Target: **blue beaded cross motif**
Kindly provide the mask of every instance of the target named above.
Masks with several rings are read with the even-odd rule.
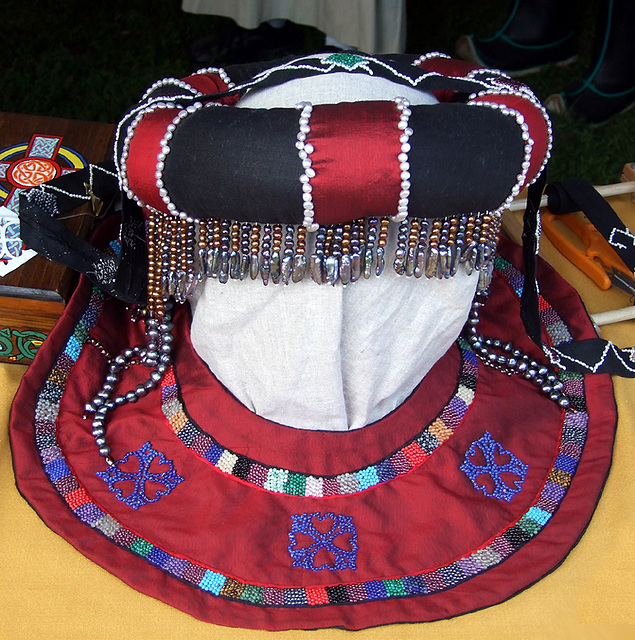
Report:
[[[528,470],[528,466],[494,440],[488,431],[481,438],[475,441],[465,455],[465,459],[460,468],[467,476],[477,490],[482,492],[487,496],[510,502],[514,495],[520,492]],[[483,478],[479,481],[480,476],[488,476],[492,479],[494,486],[493,491],[489,492]],[[477,448],[481,451],[485,464],[478,464],[473,461],[477,453]],[[503,478],[501,474],[510,474],[517,477],[510,486]],[[509,457],[508,461],[503,464],[496,463],[495,455],[504,458]]]
[[[171,460],[166,459],[162,453],[153,449],[150,442],[146,442],[141,448],[136,451],[127,453],[123,459],[117,461],[105,471],[96,474],[103,479],[117,498],[135,510],[147,504],[157,502],[161,497],[169,494],[184,478],[178,475]],[[122,469],[131,457],[135,457],[138,461],[138,470],[134,472]],[[116,485],[125,481],[134,483],[132,491],[128,495],[124,495],[124,491]],[[146,490],[151,487],[155,490],[153,498]],[[150,471],[152,465],[156,471]]]
[[[289,536],[290,543],[288,549],[293,561],[293,566],[315,571],[327,569],[331,571],[346,569],[356,570],[357,533],[351,516],[337,515],[331,512],[323,514],[316,512],[291,515],[292,521],[292,527]],[[303,534],[313,541],[307,546],[299,546],[296,534]],[[326,561],[319,565],[315,565],[316,555],[323,550],[327,553],[321,555]],[[327,526],[331,520],[331,526],[325,531],[326,527],[319,526],[322,521]]]

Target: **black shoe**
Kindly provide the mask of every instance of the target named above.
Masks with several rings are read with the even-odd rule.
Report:
[[[569,112],[591,124],[602,124],[614,116],[627,111],[635,106],[635,86],[613,93],[602,91],[587,79],[578,83],[569,89],[548,97],[545,102],[545,106],[551,113],[558,114]]]

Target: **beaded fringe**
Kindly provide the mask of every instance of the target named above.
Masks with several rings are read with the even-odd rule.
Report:
[[[171,298],[183,303],[205,277],[216,278],[223,284],[230,280],[261,279],[264,285],[297,282],[309,277],[319,284],[347,284],[381,274],[390,258],[385,254],[391,220],[387,217],[356,220],[350,223],[320,227],[315,233],[308,234],[303,226],[235,222],[217,219],[193,220],[152,212],[148,221],[148,310],[153,317],[162,317],[165,302]],[[489,285],[501,218],[490,213],[430,220],[411,218],[399,223],[392,265],[396,273],[410,277],[447,278],[455,276],[460,266],[469,274],[476,270],[480,273],[479,290],[484,291]]]

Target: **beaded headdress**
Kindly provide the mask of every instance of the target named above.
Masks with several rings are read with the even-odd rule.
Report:
[[[142,208],[148,220],[149,265],[148,307],[160,316],[163,302],[173,296],[183,301],[203,276],[226,279],[262,278],[263,283],[288,284],[310,276],[316,283],[347,284],[382,273],[386,262],[391,262],[396,272],[411,277],[450,278],[459,268],[482,271],[485,290],[499,230],[501,212],[542,170],[549,156],[551,137],[549,119],[529,88],[489,70],[469,68],[439,55],[382,59],[355,54],[325,54],[296,59],[246,77],[242,68],[231,75],[220,69],[206,69],[184,80],[166,79],[155,83],[119,125],[116,156],[117,172],[122,191]],[[413,105],[403,96],[393,100],[314,105],[304,101],[289,109],[239,109],[232,107],[245,92],[300,78],[310,78],[343,72],[390,80],[410,92],[430,92],[441,101],[436,105]],[[389,225],[400,225],[395,256],[384,256]],[[249,173],[249,188],[244,188],[244,171]]]
[[[538,292],[533,268],[539,225],[527,224],[525,255],[498,239],[502,212],[526,185],[539,192],[551,146],[550,120],[530,89],[499,73],[440,56],[373,56],[349,53],[312,55],[276,63],[203,70],[183,80],[165,79],[154,84],[118,124],[114,162],[31,190],[21,198],[21,213],[26,241],[46,255],[71,261],[95,286],[85,280],[28,373],[12,413],[12,444],[20,489],[47,522],[91,558],[137,588],[205,620],[228,625],[273,629],[364,626],[447,617],[502,601],[546,574],[562,560],[589,521],[609,465],[615,414],[609,384],[552,367],[545,355],[595,335],[574,292],[550,272],[546,291]],[[401,404],[359,430],[341,433],[303,432],[248,410],[204,365],[190,340],[191,319],[184,303],[202,281],[237,284],[259,280],[268,287],[359,287],[389,270],[420,283],[470,277],[479,280],[464,331]],[[400,91],[390,99],[312,103],[300,95],[294,107],[250,108],[250,91],[319,81],[334,84],[340,73],[357,81],[389,82]],[[122,191],[119,239],[108,244],[112,230],[102,229],[103,250],[81,244],[55,227],[54,216],[77,200]],[[533,299],[536,317],[521,322],[521,297]]]

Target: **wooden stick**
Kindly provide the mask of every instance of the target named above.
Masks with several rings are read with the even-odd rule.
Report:
[[[622,194],[635,192],[635,181],[628,181],[614,184],[595,187],[599,194],[605,198]],[[526,198],[522,198],[514,201],[510,206],[510,210],[513,211],[525,210],[527,202]],[[543,195],[540,201],[540,207],[543,207],[547,205],[547,197]]]
[[[597,326],[607,325],[633,319],[635,319],[635,306],[626,307],[591,315],[591,318]]]

